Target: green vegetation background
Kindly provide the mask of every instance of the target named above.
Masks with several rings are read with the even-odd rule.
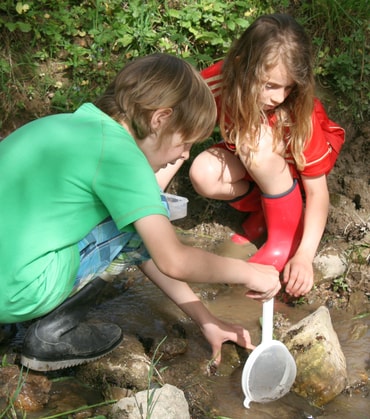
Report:
[[[312,38],[315,50],[317,82],[335,98],[335,108],[341,115],[332,115],[332,118],[340,121],[342,116],[357,124],[368,118],[370,97],[369,78],[370,69],[369,54],[369,14],[366,0],[269,0],[183,0],[154,1],[134,0],[127,1],[111,0],[70,0],[34,0],[20,2],[3,0],[0,5],[0,103],[1,121],[0,130],[2,138],[20,124],[47,114],[74,110],[83,102],[94,99],[128,60],[155,52],[164,52],[181,56],[200,69],[223,57],[234,39],[258,16],[265,13],[282,12],[290,13],[304,26]]]

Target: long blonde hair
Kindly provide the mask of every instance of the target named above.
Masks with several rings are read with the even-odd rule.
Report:
[[[214,129],[217,113],[214,98],[208,86],[197,71],[189,64],[183,60],[171,55],[158,53],[133,60],[124,66],[100,98],[95,101],[95,105],[118,122],[123,122],[127,123],[136,140],[142,140],[151,133],[151,115],[159,108],[171,108],[172,112],[165,130],[164,135],[181,132],[183,142],[196,142],[201,141],[209,137]]]
[[[237,153],[242,145],[247,145],[252,153],[257,150],[261,126],[261,122],[266,122],[267,116],[262,110],[258,99],[261,91],[267,81],[267,73],[280,62],[285,66],[288,73],[295,83],[294,88],[284,102],[275,109],[276,121],[272,128],[273,132],[274,150],[280,141],[284,138],[299,170],[304,167],[305,161],[303,154],[304,149],[311,137],[312,133],[311,115],[313,110],[314,96],[314,82],[311,45],[310,41],[303,29],[291,16],[283,14],[272,14],[259,17],[242,35],[232,46],[225,60],[222,71],[223,79],[220,119],[221,133],[227,141],[235,145]]]

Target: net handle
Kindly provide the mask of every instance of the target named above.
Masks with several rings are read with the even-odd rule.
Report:
[[[262,329],[262,343],[265,343],[273,340],[273,322],[274,302],[274,298],[271,299],[263,303],[263,308]]]

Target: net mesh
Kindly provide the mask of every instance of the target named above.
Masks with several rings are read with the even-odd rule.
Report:
[[[252,400],[259,402],[266,402],[278,399],[286,394],[289,390],[295,379],[295,370],[292,366],[289,353],[284,346],[272,346],[274,347],[269,347],[260,353],[251,367],[247,384],[249,391]]]

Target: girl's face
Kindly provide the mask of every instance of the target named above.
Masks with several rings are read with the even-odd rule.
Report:
[[[285,66],[280,62],[267,73],[268,79],[262,88],[261,92],[259,96],[259,102],[261,106],[262,110],[267,112],[273,110],[283,102],[291,92],[295,85],[294,81],[288,73]]]

